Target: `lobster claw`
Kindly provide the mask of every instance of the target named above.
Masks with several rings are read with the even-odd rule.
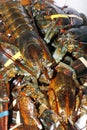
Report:
[[[87,34],[87,26],[83,26],[76,28],[72,28],[67,31],[72,34],[74,37],[74,39],[78,40],[80,42],[87,42],[87,36],[86,38]]]
[[[26,95],[25,93],[21,92],[20,91],[19,101],[19,105],[22,119],[23,119],[24,128],[31,130],[32,128],[36,130],[37,130],[39,129],[37,128],[42,129],[42,126],[38,118],[38,113],[34,104],[34,103],[31,98]],[[22,97],[23,95],[23,99]]]
[[[46,67],[50,67],[52,64],[52,59],[50,55],[49,51],[46,46],[44,42],[42,40],[42,43],[40,43],[36,34],[33,34],[33,32],[26,31],[25,34],[21,35],[21,36],[18,41],[20,50],[22,55],[23,55],[24,59],[28,66],[32,71],[33,72],[34,72],[37,78],[38,78],[42,71],[43,72],[45,70],[44,67],[44,65],[46,69]]]

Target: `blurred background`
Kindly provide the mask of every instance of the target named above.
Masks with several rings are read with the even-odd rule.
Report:
[[[87,3],[87,0],[54,0],[55,2],[55,4],[59,5],[57,6],[62,6],[66,5],[75,9],[81,13],[84,13],[87,17],[87,5],[86,7]]]

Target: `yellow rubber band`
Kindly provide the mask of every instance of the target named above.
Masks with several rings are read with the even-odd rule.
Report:
[[[17,59],[21,56],[20,52],[17,52],[13,57],[12,55],[12,59],[16,60]],[[4,67],[6,67],[13,63],[13,62],[10,58],[4,65]]]

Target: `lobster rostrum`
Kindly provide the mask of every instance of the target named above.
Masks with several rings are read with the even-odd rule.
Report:
[[[86,57],[87,53],[84,48],[86,44],[86,39],[84,44],[84,41],[79,38],[79,34],[74,36],[72,32],[76,32],[75,26],[71,24],[71,15],[68,15],[68,11],[65,11],[65,7],[61,8],[48,2],[42,1],[36,1],[33,3],[31,2],[26,5],[22,5],[18,2],[14,2],[10,1],[12,2],[7,2],[1,5],[0,8],[1,21],[2,27],[0,31],[0,55],[3,62],[0,66],[3,80],[8,83],[9,88],[9,96],[10,100],[9,107],[9,111],[16,112],[20,111],[20,117],[22,120],[21,128],[19,126],[18,129],[22,129],[47,130],[78,130],[75,124],[78,119],[80,115],[77,113],[82,111],[81,110],[83,94],[84,85],[86,81],[87,72],[86,59],[83,59]],[[83,24],[83,20],[79,15],[75,14],[73,19],[76,26],[80,26]],[[84,27],[77,27],[83,29],[85,35],[86,33]],[[82,42],[83,49],[81,51],[80,42]],[[11,129],[11,124],[8,122],[8,128]],[[14,119],[10,114],[8,117]],[[77,54],[81,52],[83,53],[78,56]],[[79,52],[76,51],[79,46]],[[81,30],[77,31],[81,34]],[[78,20],[80,24],[77,25]],[[8,61],[11,59],[10,64]],[[81,70],[77,70],[80,68],[81,66]],[[53,26],[50,28],[51,24]],[[14,105],[14,100],[16,102]],[[12,127],[15,129],[15,126]]]

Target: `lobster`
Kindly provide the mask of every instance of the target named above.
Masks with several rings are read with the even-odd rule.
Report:
[[[0,12],[3,25],[0,36],[0,52],[2,56],[5,55],[9,59],[13,61],[9,65],[5,64],[1,66],[1,70],[2,74],[6,80],[9,84],[11,96],[10,99],[12,99],[10,102],[9,109],[15,110],[15,111],[19,110],[22,121],[23,129],[32,129],[39,130],[37,129],[48,130],[58,130],[56,129],[65,130],[77,130],[75,124],[78,118],[79,118],[78,111],[80,111],[82,100],[83,95],[83,91],[82,84],[78,81],[79,75],[77,70],[79,66],[76,68],[75,62],[79,63],[77,58],[73,61],[72,59],[72,64],[67,64],[63,58],[67,53],[71,53],[73,49],[66,49],[67,44],[62,43],[67,41],[66,40],[62,42],[61,39],[63,35],[62,30],[66,24],[66,22],[63,23],[63,18],[69,24],[69,17],[62,12],[61,8],[57,7],[54,4],[53,6],[48,2],[44,2],[44,4],[41,2],[34,2],[34,4],[24,5],[20,5],[16,2],[7,2],[2,4],[0,8]],[[53,40],[55,35],[54,47],[57,43],[57,39],[61,41],[57,46],[62,48],[62,50],[64,46],[65,51],[61,58],[57,61],[53,53],[52,46],[50,51],[50,48],[48,43],[51,43],[51,39],[53,43]],[[45,11],[45,19],[47,24],[43,29],[43,21],[39,26],[38,20],[38,16],[42,16],[43,12],[46,6],[47,15]],[[50,14],[51,13],[53,14],[56,10],[57,14],[59,10],[62,18],[59,20],[55,20],[49,22]],[[82,66],[82,71],[86,69],[82,61],[80,59],[81,68]],[[54,27],[55,28],[57,24],[57,28],[49,38],[49,35]],[[20,51],[20,56],[16,60],[15,58],[16,53]],[[54,12],[50,12],[50,8],[54,8],[55,6]],[[49,32],[49,28],[52,23],[53,25]],[[14,100],[16,100],[16,104],[13,105]],[[10,54],[8,54],[10,49],[12,50]],[[73,43],[77,38],[71,41]],[[59,59],[58,52],[56,54]],[[66,33],[65,31],[65,36],[67,36]],[[41,30],[41,35],[39,34]],[[57,32],[59,34],[57,37]],[[9,51],[6,51],[6,47],[7,49]],[[6,69],[6,74],[4,73]],[[60,54],[61,56],[61,51]]]

